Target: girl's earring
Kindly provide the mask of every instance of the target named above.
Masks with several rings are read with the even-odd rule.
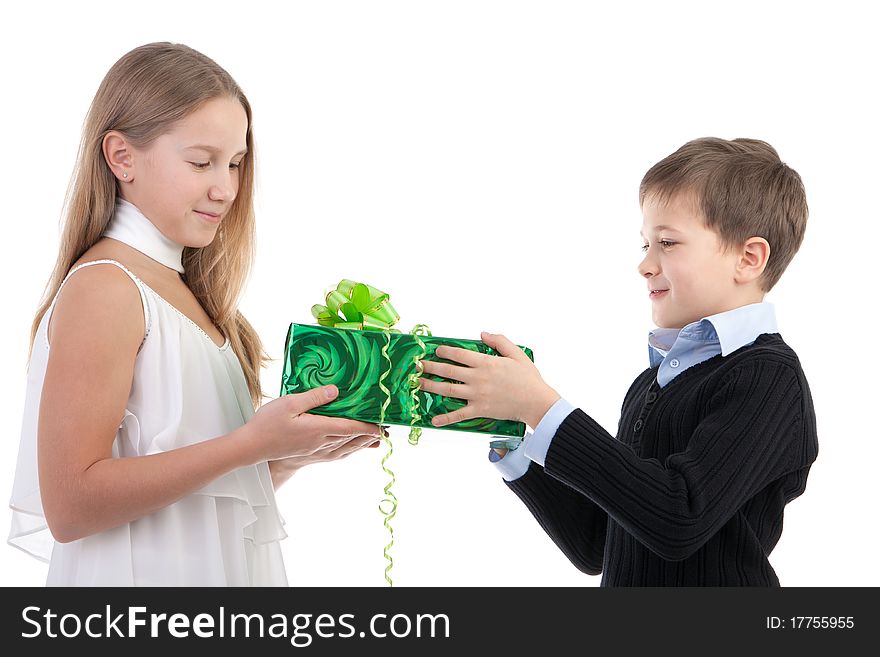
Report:
[[[127,173],[123,173],[123,177],[126,178],[128,177],[128,174]]]

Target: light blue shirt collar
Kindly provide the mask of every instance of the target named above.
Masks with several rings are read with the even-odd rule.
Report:
[[[658,328],[648,332],[650,367],[658,367],[670,352],[681,350],[676,346],[682,341],[719,345],[721,354],[725,356],[752,342],[762,333],[778,333],[774,305],[769,302],[760,302],[739,307],[728,311],[705,317],[680,329],[666,328]]]

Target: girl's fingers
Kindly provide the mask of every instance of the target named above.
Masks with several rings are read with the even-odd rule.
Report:
[[[468,383],[472,372],[471,368],[457,366],[449,364],[426,360],[421,361],[425,372],[464,383]]]
[[[420,380],[420,390],[436,394],[447,397],[465,400],[471,400],[474,395],[473,391],[467,386],[463,384],[454,384],[447,382],[440,382],[422,377]]]
[[[377,425],[359,421],[342,418],[328,418],[329,426],[327,431],[327,435],[351,437],[361,435],[373,435],[377,437],[383,434]]]
[[[378,436],[371,434],[360,434],[356,435],[326,436],[326,440],[325,445],[320,449],[334,449],[338,447],[352,443],[362,443],[366,444],[372,442],[381,440]]]
[[[463,364],[469,367],[477,367],[486,361],[485,359],[491,357],[484,354],[466,349],[444,345],[439,345],[434,352],[437,357]]]
[[[358,436],[347,442],[332,449],[328,450],[324,453],[326,460],[333,460],[341,458],[351,453],[367,447],[378,446],[379,440],[370,435],[365,436]]]

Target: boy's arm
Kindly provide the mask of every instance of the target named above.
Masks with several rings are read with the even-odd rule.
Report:
[[[519,497],[551,539],[578,569],[590,575],[598,575],[602,573],[607,524],[607,513],[588,498],[545,473],[540,466],[532,462],[525,474],[512,481],[505,480],[505,484]]]
[[[615,439],[582,410],[576,409],[560,425],[545,457],[544,472],[593,500],[638,540],[666,560],[681,560],[691,555],[720,529],[744,503],[772,481],[807,468],[817,456],[814,422],[804,420],[804,398],[798,374],[791,365],[774,360],[752,359],[733,369],[707,404],[707,414],[694,430],[686,451],[670,455],[664,462],[639,457],[631,448]],[[803,492],[805,477],[796,476],[785,493],[787,502]]]
[[[535,428],[534,433],[527,434],[519,448],[507,451],[500,459],[495,451],[490,450],[490,457],[508,486],[523,502],[547,534],[576,567],[587,574],[598,575],[602,570],[607,521],[607,514],[588,498],[544,473],[542,468],[535,464],[532,452],[544,453],[562,421],[574,410],[574,406],[561,397],[550,408]]]

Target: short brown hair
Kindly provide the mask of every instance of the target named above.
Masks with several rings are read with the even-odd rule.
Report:
[[[742,246],[749,237],[757,236],[766,239],[770,246],[770,256],[760,280],[761,289],[767,293],[776,284],[802,243],[808,216],[808,209],[803,183],[798,173],[782,162],[776,150],[769,144],[761,140],[740,138],[732,140],[708,137],[690,141],[649,169],[641,182],[639,194],[640,206],[649,195],[662,203],[681,193],[691,193],[703,217],[704,225],[718,234],[724,252]]]

